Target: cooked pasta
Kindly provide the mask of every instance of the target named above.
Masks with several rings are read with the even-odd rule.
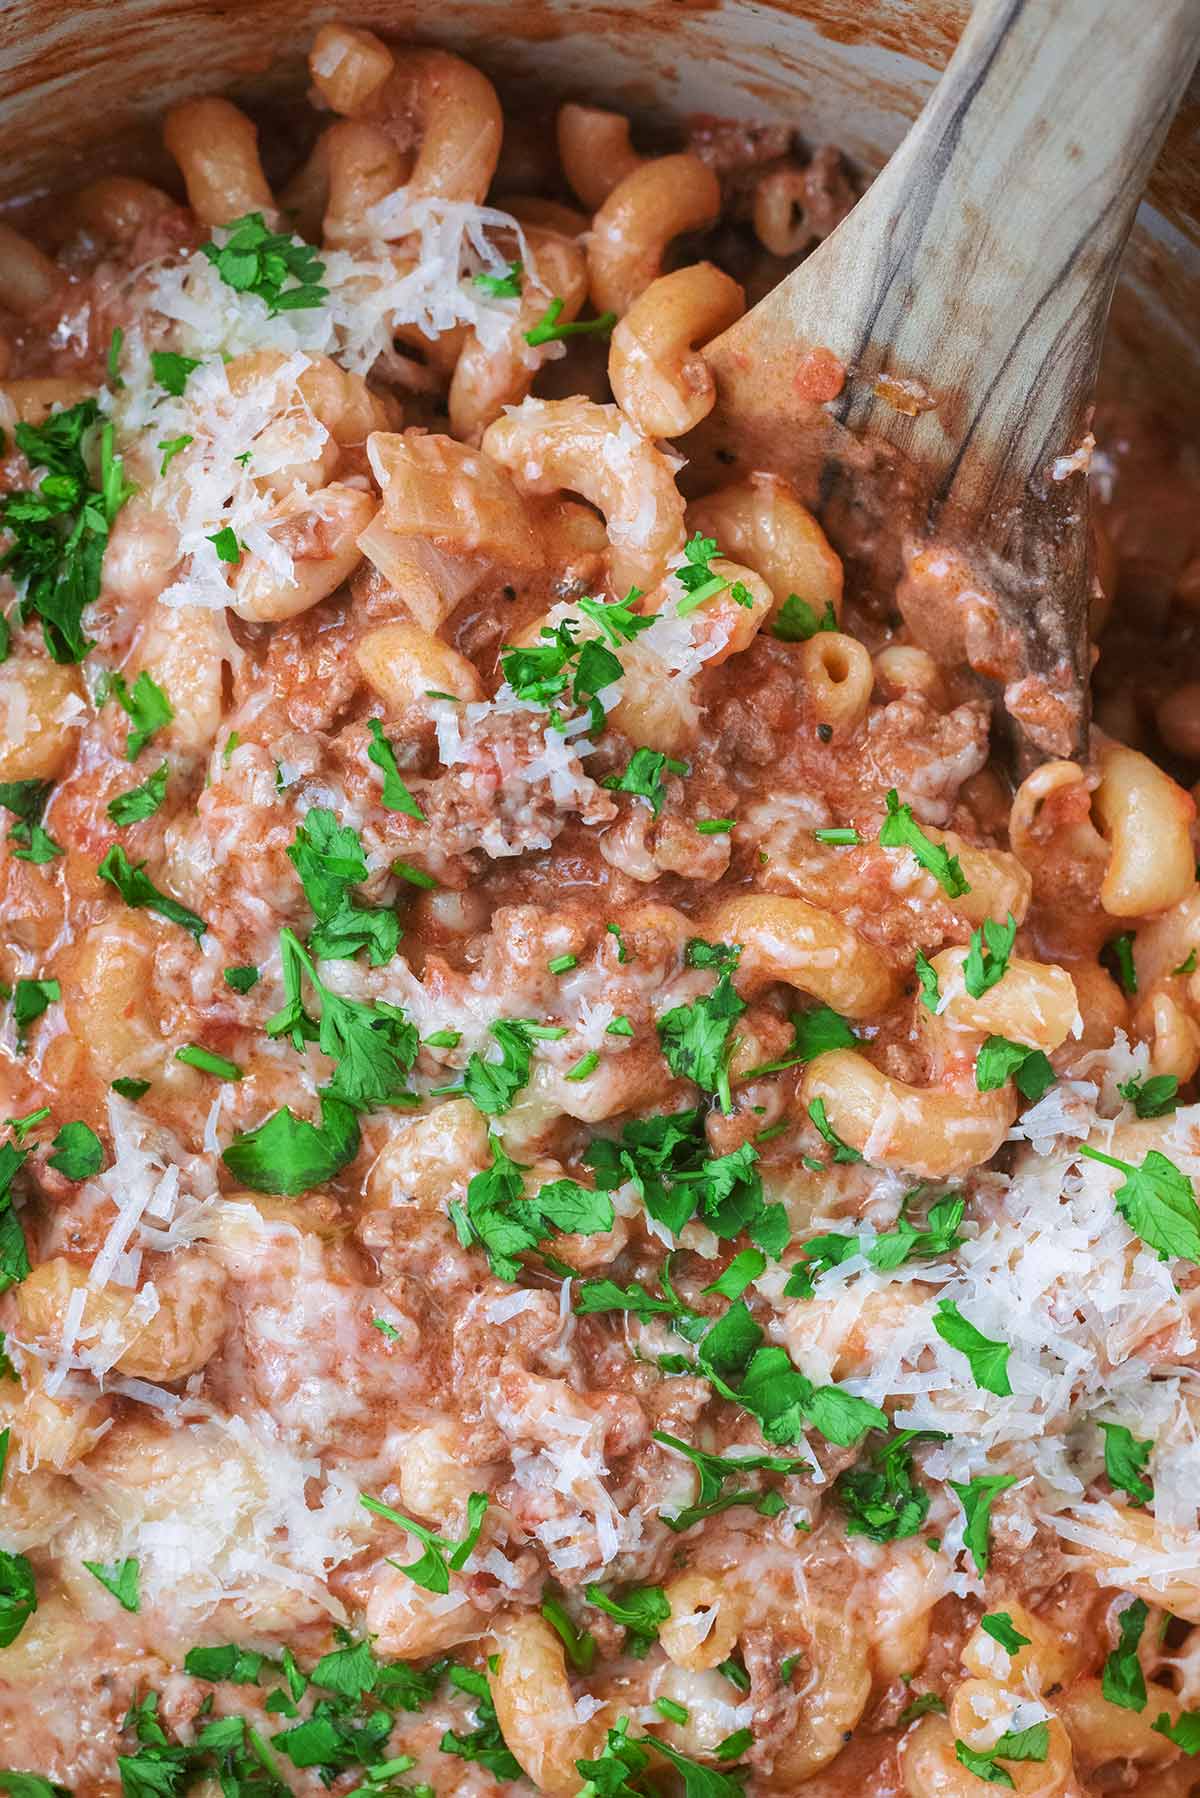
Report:
[[[711,122],[642,151],[622,114],[570,102],[541,141],[469,61],[331,21],[309,51],[315,123],[294,161],[246,111],[211,93],[174,104],[162,126],[176,185],[110,173],[0,226],[0,983],[0,1784],[13,1798],[505,1794],[967,1798],[991,1785],[1042,1798],[1200,1793],[1200,1204],[1199,716],[1195,544],[1159,543],[1176,576],[1161,646],[1126,655],[1156,486],[1126,479],[1139,428],[1125,407],[1097,419],[1122,445],[1097,491],[1099,705],[1091,757],[1010,775],[997,703],[963,664],[970,546],[926,545],[908,559],[956,621],[945,633],[894,592],[898,554],[729,442],[705,346],[852,203],[838,152]],[[1195,515],[1200,485],[1187,458],[1152,465],[1176,520]]]

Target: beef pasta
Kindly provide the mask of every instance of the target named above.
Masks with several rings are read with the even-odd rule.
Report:
[[[993,1785],[1040,1798],[1200,1792],[1200,892],[1199,560],[1170,535],[1200,502],[1200,479],[1158,422],[1106,401],[1091,455],[1099,648],[1092,757],[1011,774],[995,693],[918,614],[923,580],[951,588],[963,564],[934,547],[831,534],[783,470],[745,465],[723,434],[704,346],[849,210],[855,190],[835,148],[714,121],[654,143],[604,108],[567,103],[539,138],[466,60],[330,22],[310,46],[311,99],[277,145],[231,100],[205,94],[170,109],[161,136],[175,176],[106,175],[0,226],[0,1118],[0,1787],[16,1798],[284,1798],[292,1794],[968,1798]],[[1155,637],[1139,611],[1146,542],[1171,571]]]

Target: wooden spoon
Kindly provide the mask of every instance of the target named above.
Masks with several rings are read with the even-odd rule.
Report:
[[[861,509],[865,465],[893,476],[870,528],[894,524],[905,501],[907,575],[898,597],[916,638],[950,650],[1002,685],[1026,754],[1074,755],[1086,751],[1089,575],[1085,438],[1102,338],[1117,266],[1146,180],[1200,50],[1200,2],[1184,0],[978,0],[944,77],[895,155],[848,217],[810,257],[704,352],[718,382],[717,431],[739,462],[785,468],[829,511]],[[835,366],[829,350],[848,371],[840,394],[825,406],[819,382]],[[913,563],[921,540],[954,553]]]

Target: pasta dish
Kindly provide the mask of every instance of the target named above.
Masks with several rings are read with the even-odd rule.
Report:
[[[799,149],[788,129],[699,121],[659,150],[635,146],[624,116],[567,103],[546,134],[503,114],[491,82],[457,56],[329,23],[311,44],[308,136],[276,140],[226,99],[189,99],[165,115],[163,169],[99,177],[0,226],[0,1758],[9,1798],[551,1793],[554,1798],[974,1798],[992,1786],[1034,1798],[1200,1792],[1200,1490],[1200,918],[1200,545],[1197,467],[1158,422],[1112,400],[1058,473],[1092,495],[1098,659],[1090,760],[1047,760],[1018,780],[994,728],[1003,697],[929,621],[987,615],[964,564],[929,545],[836,542],[783,472],[741,465],[701,351],[849,210],[856,192],[835,148]],[[849,376],[826,354],[805,403],[819,409]]]

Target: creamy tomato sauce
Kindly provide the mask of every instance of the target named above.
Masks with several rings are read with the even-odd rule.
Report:
[[[1200,1733],[1196,1270],[1200,1263],[1200,966],[1197,466],[1174,428],[1112,404],[1063,478],[1093,483],[1098,661],[1091,760],[1048,762],[1014,785],[987,693],[954,642],[913,638],[891,572],[837,541],[770,469],[700,482],[729,453],[705,438],[713,381],[698,350],[846,214],[855,191],[836,149],[710,119],[651,155],[614,113],[564,106],[554,135],[505,118],[488,81],[460,59],[328,25],[312,45],[308,159],[269,186],[251,122],[224,100],[183,103],[164,122],[177,185],[107,178],[61,198],[0,241],[0,806],[0,1116],[0,1444],[0,1781],[18,1798],[314,1793],[814,1795],[1189,1794]],[[834,401],[847,371],[819,353],[804,368],[805,403]]]

